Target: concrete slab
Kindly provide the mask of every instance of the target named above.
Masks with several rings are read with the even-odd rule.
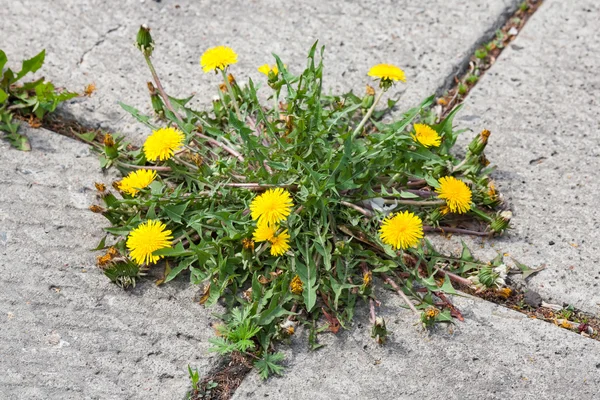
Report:
[[[44,75],[59,84],[81,92],[88,83],[95,83],[98,91],[91,97],[73,100],[66,109],[81,121],[129,133],[131,139],[139,141],[148,133],[116,104],[119,100],[149,112],[151,108],[146,87],[150,76],[140,53],[133,45],[139,24],[146,23],[152,28],[157,44],[154,63],[170,95],[184,97],[195,91],[201,104],[209,104],[220,80],[212,74],[204,74],[199,66],[199,57],[206,48],[218,45],[229,45],[237,51],[239,62],[232,71],[242,83],[250,76],[256,82],[265,82],[265,78],[255,69],[265,63],[272,63],[271,52],[279,54],[292,70],[298,72],[304,67],[306,55],[313,42],[318,39],[326,46],[326,88],[364,92],[369,66],[382,62],[393,62],[406,70],[408,84],[399,86],[399,93],[403,93],[403,108],[414,105],[437,90],[472,52],[476,43],[487,34],[493,33],[499,20],[518,4],[518,0],[439,1],[424,3],[407,0],[397,1],[325,2],[317,0],[294,2],[232,1],[219,2],[183,0],[147,1],[84,0],[76,1],[14,0],[0,7],[0,19],[8,22],[0,26],[2,45],[13,65],[43,49],[48,49]]]
[[[235,393],[233,400],[273,398],[278,399],[415,399],[419,398],[434,399],[569,399],[594,398],[600,389],[600,343],[508,309],[474,298],[455,298],[455,303],[464,314],[466,322],[440,328],[428,335],[415,325],[414,317],[401,307],[398,297],[388,292],[381,295],[384,305],[377,313],[384,317],[391,335],[387,344],[380,346],[371,339],[367,307],[358,308],[355,328],[337,336],[325,335],[320,339],[327,345],[315,352],[308,351],[306,337],[295,338],[290,349],[284,349],[287,355],[285,375],[262,382],[255,372],[249,375]]]
[[[529,287],[539,292],[546,302],[561,304],[565,302],[598,315],[600,311],[600,236],[597,199],[600,188],[597,172],[600,168],[600,124],[598,120],[600,105],[597,94],[600,87],[600,78],[597,72],[600,50],[600,32],[595,28],[600,5],[592,0],[569,3],[553,0],[546,0],[516,39],[502,54],[498,61],[470,94],[456,121],[458,125],[472,127],[475,131],[486,128],[493,132],[486,153],[493,164],[500,166],[494,178],[514,213],[514,229],[506,237],[493,240],[481,247],[481,241],[470,239],[471,246],[481,258],[495,257],[496,251],[507,254],[530,266],[546,265],[547,269],[530,279]],[[446,244],[447,248],[458,248],[459,239]],[[471,135],[466,135],[462,142],[467,143]]]
[[[110,182],[100,173],[96,157],[86,145],[45,130],[25,130],[34,145],[31,153],[13,150],[4,140],[0,142],[0,280],[0,399],[102,399],[183,398],[188,385],[186,365],[196,366],[206,372],[214,360],[207,354],[207,339],[213,335],[209,313],[193,302],[194,288],[184,281],[158,288],[151,282],[143,283],[133,290],[124,291],[111,283],[95,265],[95,254],[87,250],[95,247],[102,233],[103,219],[86,209],[94,199],[94,181]]]

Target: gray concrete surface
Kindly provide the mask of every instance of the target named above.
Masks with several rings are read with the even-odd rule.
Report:
[[[394,63],[406,70],[408,83],[397,87],[406,106],[412,106],[434,92],[473,51],[473,46],[485,35],[494,32],[498,20],[520,1],[514,0],[438,1],[425,3],[412,1],[349,1],[327,2],[315,0],[296,2],[248,1],[191,1],[87,0],[83,1],[5,0],[0,8],[0,19],[7,22],[0,25],[0,45],[6,52],[13,65],[45,48],[48,56],[44,74],[58,84],[81,92],[88,83],[96,83],[97,91],[93,97],[73,100],[65,110],[81,121],[126,132],[132,140],[140,141],[148,133],[116,104],[119,100],[149,112],[150,107],[146,84],[150,76],[142,56],[133,46],[139,24],[148,23],[157,42],[154,63],[170,95],[184,97],[195,92],[201,104],[208,104],[216,93],[219,77],[201,72],[198,59],[206,48],[218,45],[229,45],[238,53],[239,63],[231,70],[242,83],[250,77],[257,82],[265,82],[265,77],[256,70],[262,63],[272,63],[271,52],[279,54],[293,72],[300,72],[305,65],[306,54],[315,39],[326,46],[326,87],[363,93],[368,79],[366,73],[372,65],[382,62]]]
[[[358,309],[355,329],[336,335],[323,335],[320,340],[327,345],[315,352],[307,351],[307,337],[294,338],[292,346],[282,348],[287,355],[285,376],[262,381],[255,372],[251,373],[237,390],[233,400],[258,399],[362,399],[366,400],[411,399],[595,399],[600,388],[600,343],[513,311],[475,298],[455,298],[455,303],[465,315],[465,322],[450,326],[441,326],[429,335],[422,331],[409,311],[400,308],[402,303],[397,296],[389,292],[380,294],[384,304],[377,313],[386,319],[387,327],[391,334],[387,344],[379,346],[370,337],[367,306]]]
[[[573,2],[546,0],[514,42],[504,51],[494,66],[470,94],[456,121],[459,126],[472,127],[476,132],[485,127],[493,132],[486,153],[493,164],[497,165],[496,181],[514,214],[513,229],[506,237],[489,241],[467,240],[481,258],[493,257],[499,251],[531,266],[547,265],[546,270],[531,278],[528,287],[539,292],[546,302],[561,304],[565,302],[596,314],[600,313],[600,243],[599,216],[596,209],[600,187],[597,172],[600,168],[600,102],[598,98],[600,78],[597,73],[600,50],[600,34],[596,24],[600,9],[598,2],[592,0]],[[447,249],[457,248],[461,238],[455,238],[445,245]],[[466,135],[461,142],[467,143],[472,135]]]
[[[0,142],[0,325],[0,399],[181,399],[188,385],[186,365],[195,366],[206,372],[214,360],[207,352],[207,339],[213,335],[210,313],[192,301],[195,288],[184,281],[158,288],[150,281],[126,292],[112,284],[95,265],[95,253],[90,252],[102,235],[104,219],[86,209],[95,198],[94,181],[107,181],[100,173],[97,158],[86,145],[44,130],[26,130],[34,149],[31,153],[11,150],[5,141]]]

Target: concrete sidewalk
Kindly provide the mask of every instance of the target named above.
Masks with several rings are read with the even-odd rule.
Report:
[[[410,106],[444,85],[487,32],[493,32],[496,23],[518,0],[491,0],[431,2],[298,2],[294,3],[162,1],[33,1],[9,1],[0,10],[0,36],[11,66],[46,47],[48,56],[43,74],[58,84],[79,91],[94,81],[99,89],[90,99],[76,99],[63,109],[83,122],[124,131],[133,141],[140,141],[149,133],[120,110],[118,100],[149,111],[145,83],[150,77],[133,42],[139,23],[149,23],[157,40],[156,66],[169,93],[179,97],[198,91],[198,103],[209,103],[219,79],[202,73],[197,61],[205,48],[225,43],[240,54],[233,72],[242,83],[249,77],[263,83],[256,67],[270,61],[270,51],[277,52],[295,71],[303,67],[307,50],[317,37],[326,47],[326,86],[336,90],[363,91],[368,68],[376,62],[394,62],[408,71],[401,104]],[[0,337],[0,398],[55,399],[95,399],[182,398],[188,385],[187,364],[206,372],[215,361],[206,352],[212,332],[210,312],[191,302],[196,289],[179,280],[157,289],[150,281],[126,292],[111,284],[94,265],[94,255],[87,250],[98,242],[105,221],[87,210],[94,197],[93,182],[103,180],[96,158],[85,145],[43,130],[26,131],[34,146],[31,153],[17,152],[0,141],[0,307],[4,314]],[[487,155],[500,169],[495,176],[515,214],[513,233],[480,247],[478,241],[469,241],[474,252],[486,258],[501,250],[530,265],[548,264],[548,269],[530,282],[549,302],[567,302],[590,311],[598,311],[598,235],[594,205],[598,182],[593,172],[598,166],[598,102],[594,95],[600,86],[597,70],[600,37],[594,25],[600,8],[593,0],[582,0],[574,4],[548,0],[470,95],[456,124],[493,130]],[[321,339],[329,345],[315,353],[307,351],[305,337],[296,337],[288,352],[286,376],[261,383],[253,372],[237,392],[236,398],[417,398],[594,398],[599,391],[600,343],[477,299],[456,299],[467,320],[448,331],[442,326],[429,336],[424,335],[394,296],[381,292],[386,305],[380,310],[392,332],[389,345],[377,347],[370,338],[365,307],[359,309],[354,329]],[[447,249],[455,249],[458,241],[437,241]]]
[[[325,85],[327,89],[364,92],[369,67],[380,62],[394,63],[406,70],[408,83],[399,87],[404,107],[415,105],[438,89],[473,51],[475,44],[485,35],[493,34],[499,20],[518,4],[518,0],[439,1],[427,4],[408,0],[396,1],[326,2],[315,0],[295,2],[237,1],[191,1],[88,0],[75,2],[67,0],[17,0],[6,2],[0,9],[0,20],[11,22],[0,24],[0,45],[7,54],[12,66],[46,48],[47,62],[43,69],[45,76],[59,85],[81,92],[86,84],[95,83],[98,91],[91,98],[75,99],[64,109],[80,121],[127,133],[132,140],[140,141],[149,133],[120,108],[118,100],[151,113],[146,83],[151,78],[142,56],[133,45],[140,24],[149,24],[157,44],[154,61],[168,94],[183,98],[197,92],[197,102],[208,106],[221,80],[213,74],[204,74],[199,65],[199,57],[209,46],[228,45],[238,53],[238,63],[231,70],[241,83],[250,77],[256,82],[266,82],[265,77],[256,70],[261,65],[274,62],[271,52],[278,54],[292,71],[299,73],[304,68],[308,51],[316,39],[326,46]]]
[[[95,265],[95,253],[90,252],[102,236],[103,218],[87,210],[95,196],[94,181],[111,182],[99,173],[97,156],[85,145],[47,130],[25,130],[32,142],[33,152],[22,152],[11,149],[5,141],[0,142],[0,306],[0,371],[0,399],[92,399],[181,398],[188,386],[187,367],[190,363],[205,373],[214,361],[207,351],[213,333],[210,314],[192,300],[196,289],[183,280],[158,288],[149,280],[126,292],[110,282]]]
[[[546,264],[547,269],[530,280],[529,286],[540,292],[547,302],[568,303],[596,313],[600,299],[597,288],[599,279],[597,214],[595,203],[600,184],[594,172],[600,168],[598,158],[600,104],[596,96],[600,83],[597,72],[600,35],[595,26],[600,7],[592,0],[569,4],[556,0],[546,0],[521,33],[471,93],[456,121],[461,126],[472,126],[475,131],[486,128],[493,132],[486,154],[499,169],[495,176],[514,213],[514,229],[506,237],[483,242],[463,237],[436,240],[436,245],[447,250],[460,250],[460,240],[465,240],[479,257],[488,258],[507,252],[518,260],[531,266]],[[436,399],[498,399],[515,398],[538,399],[591,399],[597,397],[600,386],[600,343],[478,299],[467,300],[455,298],[456,303],[465,314],[465,323],[458,323],[453,335],[439,331],[426,338],[411,324],[408,311],[398,311],[399,302],[385,294],[386,306],[381,312],[393,332],[392,343],[378,348],[368,336],[368,318],[364,307],[354,329],[339,337],[324,339],[328,346],[318,352],[309,352],[303,340],[298,339],[290,350],[286,375],[264,383],[253,373],[236,392],[236,399],[282,398],[397,399],[427,398]],[[464,136],[462,144],[467,145],[471,137]]]
[[[567,303],[594,314],[600,313],[600,221],[596,206],[600,185],[597,173],[600,168],[600,103],[598,96],[600,77],[597,72],[600,52],[600,33],[596,26],[600,5],[594,0],[579,1],[573,4],[555,0],[546,0],[514,42],[503,52],[498,61],[469,95],[464,108],[457,116],[456,124],[472,128],[476,132],[487,127],[492,133],[486,153],[491,162],[499,167],[494,178],[514,214],[513,229],[504,237],[485,242],[481,249],[481,241],[457,237],[445,245],[447,249],[459,249],[460,238],[466,241],[480,258],[493,258],[497,252],[506,253],[531,267],[546,265],[546,269],[530,279],[528,286],[541,294],[545,301],[561,305]],[[472,135],[462,137],[462,146],[467,144]]]
[[[308,350],[306,335],[295,338],[291,347],[279,346],[287,354],[285,376],[263,381],[252,371],[235,393],[234,400],[257,399],[313,399],[317,400],[338,399],[384,400],[403,399],[591,399],[596,397],[600,387],[600,343],[556,327],[543,321],[529,319],[522,314],[475,298],[454,298],[455,303],[464,314],[465,322],[450,326],[440,325],[431,335],[424,332],[410,312],[402,307],[402,302],[397,295],[387,292],[378,294],[384,305],[377,313],[385,318],[390,337],[387,344],[378,346],[370,336],[370,325],[367,306],[358,307],[354,328],[336,335],[324,334],[319,337],[325,347],[313,352]]]

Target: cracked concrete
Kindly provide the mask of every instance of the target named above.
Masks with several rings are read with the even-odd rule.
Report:
[[[24,129],[32,142],[32,153],[12,150],[6,142],[0,140],[0,185],[3,189],[0,193],[0,311],[0,399],[90,399],[181,398],[187,387],[187,365],[191,364],[206,372],[214,362],[207,352],[207,339],[213,335],[210,314],[192,301],[196,289],[182,279],[164,287],[156,287],[150,279],[138,285],[135,289],[124,291],[111,283],[95,266],[95,253],[90,252],[102,236],[103,218],[87,210],[95,196],[94,181],[111,182],[99,170],[97,158],[86,145],[45,130]]]
[[[318,37],[327,47],[327,81],[331,89],[362,91],[369,65],[388,60],[406,68],[410,83],[401,88],[402,104],[412,105],[448,82],[495,23],[519,1],[427,2],[303,2],[283,5],[259,2],[123,1],[20,0],[0,7],[0,36],[12,66],[45,47],[48,54],[44,74],[59,84],[79,91],[94,81],[99,88],[91,99],[76,99],[64,109],[82,121],[122,131],[138,142],[148,133],[117,108],[117,99],[149,111],[144,87],[149,75],[133,43],[138,24],[149,23],[157,41],[156,65],[170,94],[181,97],[192,91],[200,93],[198,104],[208,103],[218,80],[201,72],[197,61],[204,48],[222,43],[236,48],[241,58],[234,71],[240,81],[262,79],[255,67],[268,61],[271,50],[299,69],[310,44]],[[61,399],[182,398],[187,387],[187,364],[206,372],[214,362],[207,353],[207,338],[213,335],[209,313],[191,302],[195,290],[180,279],[158,289],[150,281],[126,293],[113,285],[94,267],[94,255],[87,251],[99,238],[103,220],[86,210],[93,199],[93,182],[104,178],[87,146],[42,130],[28,131],[34,150],[30,153],[17,152],[0,142],[1,191],[0,196],[0,304],[4,317],[0,330],[0,398]],[[594,204],[597,183],[587,166],[596,167],[598,105],[593,96],[597,83],[598,32],[592,28],[599,8],[592,0],[582,0],[575,5],[548,0],[472,93],[457,121],[460,125],[493,130],[488,156],[501,167],[496,177],[515,212],[515,233],[481,248],[471,241],[475,251],[486,258],[500,249],[533,266],[543,261],[550,267],[530,282],[547,300],[568,301],[584,309],[596,310],[598,274]],[[385,302],[381,310],[392,332],[391,343],[379,348],[370,340],[365,307],[359,309],[355,327],[337,337],[323,336],[326,347],[315,354],[305,351],[306,337],[295,337],[288,353],[286,376],[261,383],[253,372],[235,398],[409,398],[594,398],[598,391],[599,343],[477,299],[456,299],[467,320],[449,330],[442,326],[428,337],[411,324],[415,322],[392,295],[380,293]],[[455,248],[456,241],[442,242],[446,248]]]
[[[327,89],[363,92],[368,79],[366,73],[374,63],[392,62],[406,69],[408,84],[399,86],[395,95],[401,95],[404,108],[415,105],[442,86],[472,53],[473,48],[508,11],[516,7],[518,0],[437,1],[434,5],[405,0],[400,1],[322,2],[315,0],[287,3],[252,1],[190,1],[88,0],[76,2],[65,0],[14,0],[0,8],[0,18],[12,22],[0,25],[0,37],[11,38],[1,44],[13,64],[45,47],[48,54],[44,74],[59,85],[81,92],[87,84],[96,83],[97,90],[91,98],[74,99],[63,111],[83,122],[108,129],[126,132],[130,140],[139,142],[149,133],[118,106],[117,100],[151,113],[146,84],[150,76],[142,56],[133,45],[139,24],[146,23],[150,26],[157,45],[154,63],[168,93],[176,97],[184,97],[197,92],[196,105],[207,106],[216,92],[220,80],[211,74],[204,74],[198,64],[203,51],[213,46],[226,44],[237,50],[239,63],[231,69],[241,83],[251,78],[256,82],[266,82],[256,67],[272,61],[271,52],[277,52],[295,73],[304,67],[307,51],[316,39],[326,46],[325,84]],[[103,40],[116,25],[123,27],[110,33],[110,40]],[[48,15],[52,15],[52,24],[48,23]]]
[[[590,0],[569,4],[556,0],[546,0],[516,39],[502,54],[498,61],[471,92],[456,120],[459,126],[470,127],[476,132],[486,127],[492,132],[486,153],[491,162],[499,167],[493,177],[514,215],[513,228],[506,236],[487,241],[455,237],[452,241],[439,240],[435,242],[448,250],[458,251],[461,239],[466,241],[481,259],[493,258],[498,252],[507,253],[515,259],[532,267],[546,265],[546,269],[529,280],[528,287],[540,293],[547,303],[566,303],[596,315],[600,313],[600,236],[595,206],[600,187],[595,171],[600,169],[599,153],[600,127],[597,116],[600,112],[597,95],[600,83],[596,70],[598,65],[596,54],[600,53],[600,34],[595,26],[595,18],[600,12],[598,3]],[[472,135],[465,135],[458,144],[465,147]]]

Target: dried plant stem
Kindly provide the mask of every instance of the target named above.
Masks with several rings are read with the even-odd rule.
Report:
[[[376,319],[375,305],[375,301],[373,298],[369,298],[370,314],[370,322],[375,325]]]
[[[372,105],[369,109],[368,111],[358,125],[352,135],[352,139],[358,136],[362,130],[362,129],[368,120],[371,116],[375,108],[381,99],[382,97],[385,92],[385,90],[381,90],[377,96],[376,96]]]
[[[444,234],[445,233],[458,233],[476,236],[486,237],[491,236],[494,232],[483,232],[466,229],[447,227],[441,227],[423,226],[423,232],[435,232]]]
[[[355,210],[367,217],[373,217],[374,215],[375,214],[370,211],[365,209],[355,204],[344,201],[341,201],[340,204],[346,206]]]
[[[418,206],[425,206],[444,205],[446,202],[443,200],[429,200],[431,201],[423,200],[404,200],[384,198],[384,203],[387,204],[409,205]]]
[[[166,93],[156,72],[149,55],[144,54],[144,57],[147,63],[154,80],[156,84],[158,90],[168,110],[173,113],[173,115],[179,120],[177,121],[182,121],[182,119],[179,115],[174,109],[167,94]]]
[[[240,162],[244,162],[244,157],[238,152],[232,148],[220,142],[201,133],[197,132],[195,135],[198,137],[207,141],[211,144],[215,146],[219,147],[232,155],[237,158]]]
[[[419,312],[416,308],[404,293],[401,288],[397,285],[395,281],[393,281],[390,277],[383,273],[381,273],[381,275],[386,282],[391,285],[398,294],[415,314],[419,314]]]
[[[278,188],[282,188],[290,190],[297,190],[297,185],[278,185],[270,184],[248,183],[227,183],[223,186],[230,187],[234,187],[250,189],[261,189]]]
[[[440,270],[437,271],[437,273],[443,276],[448,276],[450,280],[463,285],[471,287],[472,283],[471,281],[467,279],[450,272],[446,271],[440,269]]]

